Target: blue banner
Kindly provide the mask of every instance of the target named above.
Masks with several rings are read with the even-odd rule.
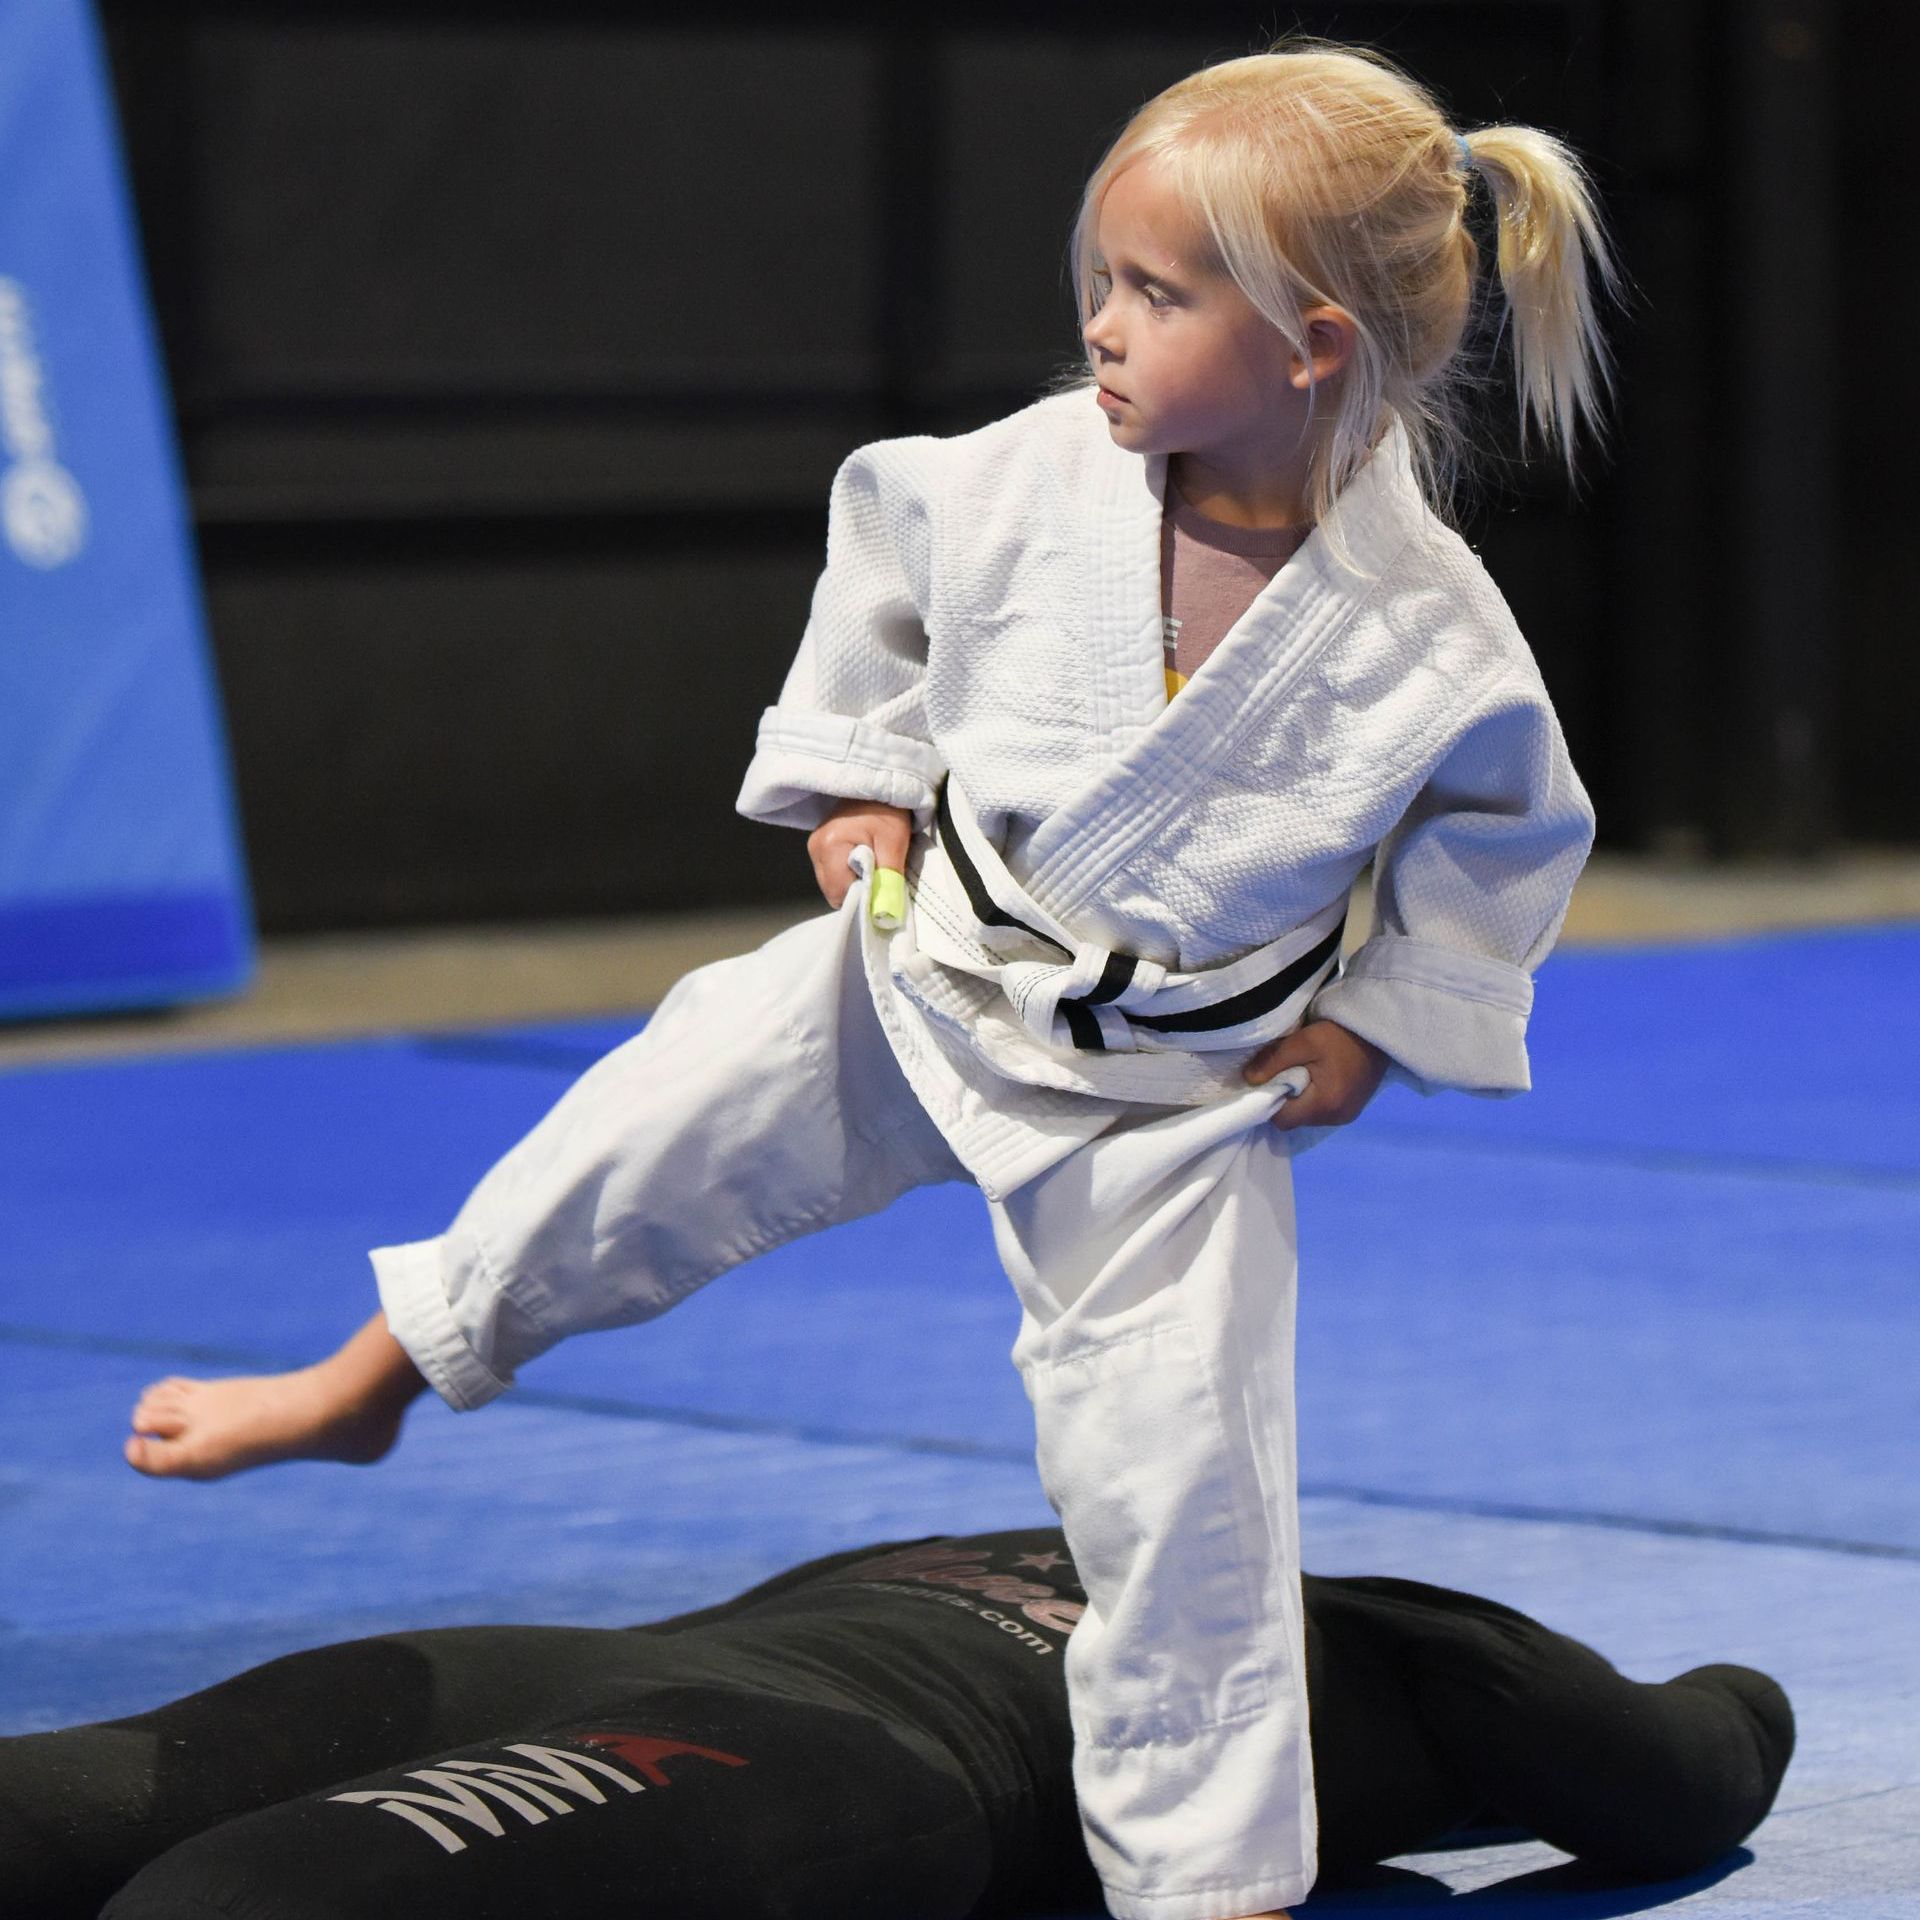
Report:
[[[245,879],[177,462],[95,22],[84,0],[0,0],[0,1017],[158,1004],[234,991],[252,972],[252,937]]]

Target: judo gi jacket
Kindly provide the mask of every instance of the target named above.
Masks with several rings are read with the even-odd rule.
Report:
[[[1374,861],[1374,931],[1309,1007],[1385,1049],[1400,1074],[1425,1088],[1524,1090],[1532,970],[1551,947],[1591,841],[1593,818],[1535,664],[1505,601],[1472,550],[1426,507],[1400,429],[1390,430],[1334,505],[1346,559],[1320,527],[1279,572],[1171,704],[1162,673],[1160,539],[1167,461],[1118,449],[1086,390],[1049,397],[972,434],[878,442],[849,457],[833,486],[826,567],[800,649],[777,703],[765,713],[738,805],[751,818],[811,829],[841,797],[889,802],[930,825],[943,781],[955,780],[1025,898],[1075,939],[1166,968],[1213,970],[1338,912],[1361,869]],[[984,1191],[1002,1195],[1106,1127],[1114,1099],[1163,1099],[1144,1070],[1074,1059],[994,1017],[994,994],[923,952],[910,923],[870,965],[877,1008],[908,1079]],[[1234,1086],[1242,1053],[1177,1095],[1193,1103]]]

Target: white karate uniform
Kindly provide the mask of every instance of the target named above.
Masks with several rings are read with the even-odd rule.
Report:
[[[1159,538],[1166,462],[1117,450],[1089,393],[1072,392],[964,437],[887,442],[856,452],[835,481],[826,567],[795,668],[766,718],[739,804],[752,817],[811,828],[839,797],[885,800],[930,825],[945,781],[960,817],[915,851],[916,907],[890,939],[870,929],[859,885],[843,907],[679,984],[641,1035],[591,1070],[479,1186],[445,1236],[373,1256],[390,1325],[434,1387],[456,1407],[490,1399],[525,1361],[571,1333],[646,1319],[751,1255],[940,1179],[975,1180],[1023,1313],[1014,1355],[1034,1405],[1040,1468],[1090,1598],[1067,1652],[1077,1791],[1091,1854],[1121,1920],[1218,1920],[1303,1899],[1315,1865],[1295,1502],[1291,1136],[1265,1124],[1303,1075],[1247,1089],[1238,1073],[1249,1047],[1311,1010],[1377,1042],[1416,1085],[1523,1089],[1531,971],[1551,945],[1591,837],[1591,816],[1530,654],[1474,554],[1424,507],[1395,429],[1335,504],[1350,562],[1312,534],[1170,706],[1162,673]],[[1349,884],[1374,859],[1376,930],[1334,980],[1320,984]],[[1290,962],[1258,1021],[1179,1034],[1177,1015],[1222,999]],[[954,841],[969,841],[1011,926],[969,919]]]

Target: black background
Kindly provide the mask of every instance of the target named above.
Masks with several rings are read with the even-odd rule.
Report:
[[[1623,369],[1616,448],[1573,496],[1547,465],[1495,474],[1467,526],[1537,650],[1612,845],[1687,854],[1818,853],[1844,839],[1920,839],[1911,743],[1920,671],[1907,585],[1911,508],[1906,333],[1916,255],[1905,107],[1920,36],[1911,10],[1797,0],[1221,7],[669,8],[176,4],[103,8],[189,480],[261,918],[273,930],[679,908],[805,893],[800,839],[737,821],[730,809],[758,717],[791,660],[823,549],[826,485],[844,453],[875,436],[968,427],[1022,404],[1076,352],[1065,239],[1083,178],[1135,105],[1186,71],[1294,28],[1372,43],[1402,60],[1467,127],[1517,119],[1562,133],[1590,161],[1636,293],[1614,330]],[[1505,393],[1482,430],[1510,441]]]

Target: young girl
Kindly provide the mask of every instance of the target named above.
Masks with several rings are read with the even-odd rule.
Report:
[[[936,1180],[973,1179],[1024,1313],[1014,1354],[1035,1408],[1040,1471],[1086,1585],[1088,1608],[1067,1654],[1080,1814],[1111,1908],[1125,1920],[1235,1920],[1303,1898],[1315,1870],[1295,1507],[1291,1151],[1303,1130],[1350,1121],[1390,1070],[1426,1088],[1524,1089],[1531,971],[1550,947],[1590,840],[1591,816],[1533,662],[1497,589],[1429,504],[1451,470],[1477,256],[1464,219],[1474,174],[1492,190],[1522,417],[1568,451],[1606,370],[1588,272],[1612,273],[1578,164],[1553,138],[1519,127],[1456,135],[1428,94],[1374,55],[1293,44],[1198,72],[1140,110],[1089,180],[1073,244],[1092,379],[970,435],[885,442],[854,453],[834,483],[826,565],[796,664],[765,719],[739,805],[750,817],[802,827],[832,913],[680,983],[641,1036],[597,1065],[484,1180],[444,1236],[374,1254],[384,1313],[321,1367],[267,1382],[162,1383],[137,1408],[129,1458],[146,1472],[211,1475],[293,1454],[377,1455],[423,1378],[456,1408],[480,1405],[562,1337],[654,1316],[739,1261]],[[912,911],[891,935],[871,924],[865,875],[874,856],[911,874]],[[1348,887],[1374,861],[1375,931],[1339,966]]]

